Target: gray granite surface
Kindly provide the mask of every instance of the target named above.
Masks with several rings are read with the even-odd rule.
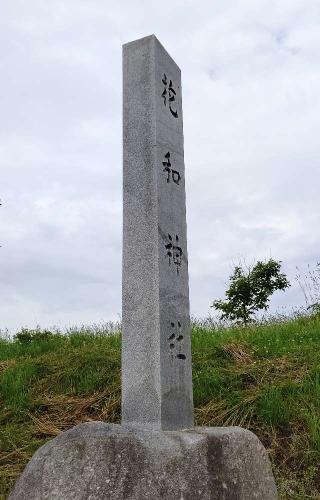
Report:
[[[9,500],[197,500],[275,500],[277,497],[275,485],[267,453],[255,435],[250,432],[237,427],[221,428],[196,428],[185,431],[159,431],[130,428],[98,422],[91,422],[77,426],[44,445],[37,451],[18,481]]]
[[[122,389],[122,422],[157,429],[181,429],[193,426],[193,412],[189,303],[184,160],[181,88],[181,73],[178,67],[154,35],[124,45],[123,50],[123,264]]]

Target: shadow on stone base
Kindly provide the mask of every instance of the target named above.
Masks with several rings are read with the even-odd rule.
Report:
[[[275,483],[266,451],[256,436],[248,431],[237,427],[215,428],[197,428],[181,431],[155,431],[132,428],[98,422],[90,422],[75,427],[42,446],[35,454],[18,480],[9,500],[150,500],[251,500],[255,499],[272,500],[277,498]]]

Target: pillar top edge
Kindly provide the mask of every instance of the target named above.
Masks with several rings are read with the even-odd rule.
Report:
[[[172,57],[168,52],[163,45],[159,40],[154,34],[149,35],[126,43],[122,45],[122,48],[124,52],[131,48],[135,47],[139,47],[139,45],[143,45],[149,42],[149,43],[154,45],[158,44],[161,48],[166,54],[166,55],[171,61],[180,73],[181,73],[181,69],[180,68]]]

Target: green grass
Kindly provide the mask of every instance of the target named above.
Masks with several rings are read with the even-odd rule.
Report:
[[[311,318],[301,317],[296,319],[243,328],[217,328],[194,325],[192,337],[195,416],[197,425],[241,425],[256,433],[268,450],[273,466],[281,499],[320,499],[320,316]],[[121,340],[119,334],[107,335],[103,329],[71,331],[66,335],[35,332],[29,341],[0,340],[0,499],[6,499],[16,479],[36,449],[49,439],[78,423],[93,419],[99,419],[114,422],[120,422],[120,358]]]

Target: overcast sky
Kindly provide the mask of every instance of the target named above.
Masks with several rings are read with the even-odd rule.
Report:
[[[276,293],[272,301],[272,310],[303,303],[303,296],[294,280],[297,265],[302,269],[319,261],[320,155],[319,151],[320,91],[320,4],[318,0],[226,0],[222,1],[178,0],[165,1],[109,0],[6,0],[1,4],[0,35],[1,92],[0,97],[0,196],[3,204],[0,208],[0,328],[10,328],[91,323],[118,319],[121,313],[122,159],[122,43],[154,33],[182,69],[191,312],[195,315],[207,316],[213,299],[223,297],[226,282],[234,264],[242,257],[250,263],[256,259],[272,257],[283,261],[283,269],[294,283],[289,291]]]

